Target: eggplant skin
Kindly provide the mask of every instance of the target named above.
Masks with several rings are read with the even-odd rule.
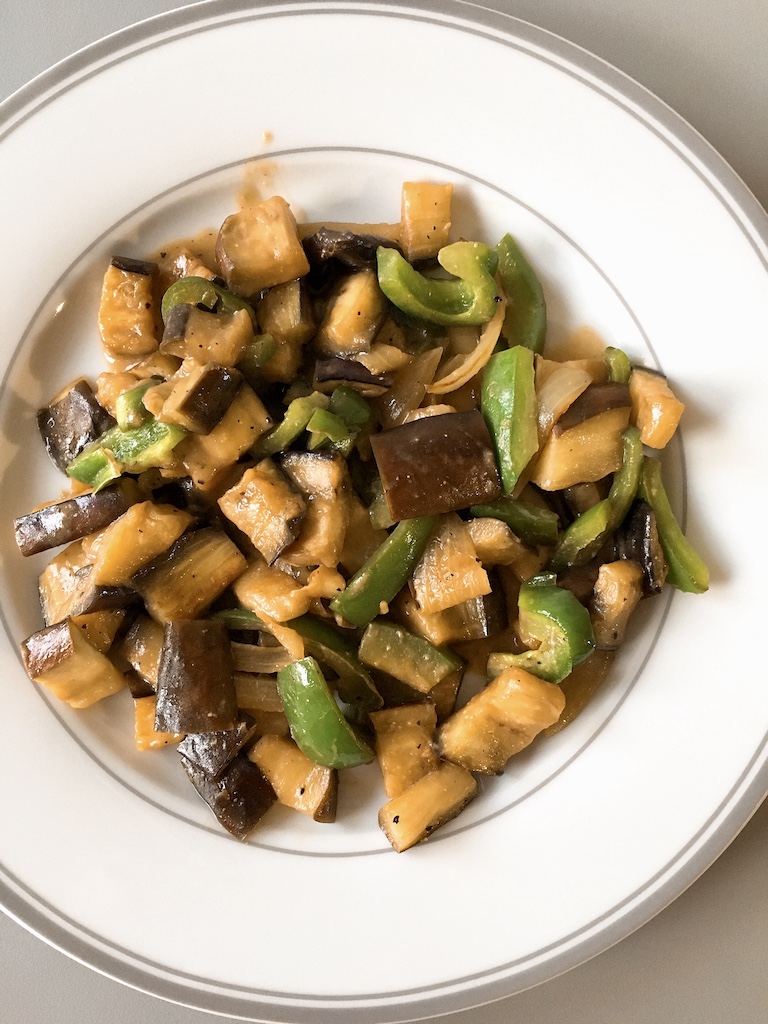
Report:
[[[276,794],[268,780],[255,763],[251,762],[245,754],[239,753],[219,778],[213,778],[182,755],[181,762],[190,780],[202,798],[210,807],[220,824],[232,835],[241,840],[245,840],[263,816],[276,801]]]
[[[77,540],[108,525],[124,513],[135,502],[138,493],[136,487],[123,480],[97,493],[87,493],[55,504],[49,505],[15,520],[14,525],[16,542],[22,555],[29,556]]]
[[[113,417],[101,406],[87,381],[82,379],[75,382],[68,390],[49,406],[41,408],[37,415],[38,427],[49,456],[58,469],[65,473],[67,467],[84,448],[115,424]]]
[[[237,724],[237,701],[234,681],[230,640],[226,626],[218,620],[191,619],[172,621],[166,624],[158,667],[156,729],[161,732],[204,733],[234,729]]]
[[[190,733],[179,744],[177,748],[187,761],[213,779],[219,777],[236,756],[252,739],[256,730],[256,723],[251,715],[241,711],[240,717],[234,729],[203,733]]]
[[[474,410],[421,418],[372,436],[371,443],[390,513],[395,521],[459,510],[494,500],[502,495],[502,486],[489,431],[481,413]]]

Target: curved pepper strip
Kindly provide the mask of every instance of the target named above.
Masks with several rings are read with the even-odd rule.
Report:
[[[307,657],[281,668],[277,676],[278,689],[293,739],[305,755],[317,764],[330,768],[347,768],[371,762],[374,758],[374,752],[345,719],[315,658]]]
[[[378,615],[384,613],[389,602],[397,595],[408,579],[425,548],[437,521],[437,516],[426,516],[401,521],[363,566],[349,581],[344,591],[331,601],[330,610],[356,626],[365,627]]]
[[[571,566],[583,565],[595,555],[608,535],[620,525],[626,516],[638,490],[643,462],[643,448],[639,430],[631,425],[622,433],[623,453],[622,466],[614,476],[608,496],[577,517],[565,531],[551,560],[551,566],[556,572]]]
[[[685,536],[673,512],[662,481],[660,461],[656,458],[644,457],[638,495],[652,507],[656,518],[659,540],[668,564],[667,581],[681,591],[692,593],[703,593],[709,588],[709,570]]]
[[[256,327],[256,319],[254,309],[245,301],[215,282],[203,277],[188,276],[175,281],[164,293],[161,305],[161,312],[164,323],[173,307],[182,304],[198,305],[219,313],[231,313],[245,309]]]
[[[546,332],[546,305],[543,290],[538,277],[513,237],[507,233],[497,245],[499,278],[505,294],[509,301],[505,315],[503,333],[509,345],[521,345],[539,354],[543,350]]]
[[[517,654],[497,653],[490,656],[488,662],[488,675],[493,678],[509,667],[522,668],[551,683],[559,683],[594,651],[595,643],[589,613],[570,590],[557,586],[555,574],[542,572],[521,585],[518,606],[519,621],[521,633],[540,643],[540,647]]]
[[[484,370],[481,394],[481,410],[493,440],[505,495],[513,492],[523,472],[538,449],[537,408],[535,381],[534,353],[526,346],[516,345],[492,356]]]
[[[454,280],[429,278],[416,271],[397,249],[382,246],[377,249],[377,270],[379,286],[390,301],[406,314],[423,321],[444,326],[481,326],[493,318],[500,297],[494,276],[498,263],[498,257],[494,250],[480,242],[458,241],[440,249],[436,257],[443,269],[454,276]]]

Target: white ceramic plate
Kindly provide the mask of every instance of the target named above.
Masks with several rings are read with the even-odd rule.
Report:
[[[737,833],[768,789],[768,696],[758,640],[764,634],[766,550],[757,531],[767,444],[763,422],[768,294],[766,217],[733,173],[692,130],[647,92],[584,52],[533,27],[461,2],[405,7],[321,2],[254,5],[234,2],[185,9],[119,34],[61,64],[2,105],[0,128],[0,195],[4,196],[2,391],[2,710],[0,728],[4,823],[0,838],[0,900],[7,911],[43,938],[102,972],[161,997],[246,1019],[300,1023],[402,1021],[460,1009],[519,991],[582,962],[639,926],[689,885]],[[24,677],[17,642],[39,626],[35,581],[43,560],[23,561],[15,550],[9,521],[57,492],[59,481],[36,438],[35,409],[73,375],[100,367],[95,321],[99,279],[111,253],[142,255],[167,239],[217,224],[233,208],[248,165],[261,159],[265,189],[282,194],[308,219],[397,220],[401,180],[418,177],[455,182],[458,230],[493,242],[507,229],[517,235],[542,273],[554,336],[588,323],[640,361],[663,367],[688,405],[681,439],[665,457],[675,502],[712,570],[713,587],[703,598],[679,594],[649,603],[610,683],[572,727],[520,757],[456,820],[425,845],[397,857],[375,825],[381,787],[373,769],[351,773],[336,826],[319,826],[273,810],[247,845],[225,837],[179,772],[172,752],[141,755],[132,750],[129,701],[119,695],[83,714],[51,701]]]

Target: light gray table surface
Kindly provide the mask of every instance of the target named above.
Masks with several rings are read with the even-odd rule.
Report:
[[[763,1024],[768,1018],[768,806],[766,802],[717,862],[674,903],[633,935],[589,962],[552,981],[496,1004],[443,1018],[447,1024],[729,1024]],[[768,3],[764,0],[644,0],[490,0],[486,3],[577,43],[627,73],[675,109],[723,155],[763,205],[768,208]],[[202,1024],[212,1016],[166,1003],[127,988],[72,961],[0,913],[0,1024]],[[134,0],[129,5],[107,0],[1,0],[0,23],[0,100],[72,52],[129,24],[184,5],[172,0]]]

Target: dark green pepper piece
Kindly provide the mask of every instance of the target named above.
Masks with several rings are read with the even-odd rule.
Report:
[[[283,420],[269,433],[260,439],[254,450],[254,454],[260,458],[274,455],[286,449],[303,433],[315,412],[319,409],[327,409],[329,402],[329,397],[318,392],[312,392],[310,395],[293,399],[288,406]]]
[[[437,255],[438,262],[455,280],[428,278],[416,271],[397,249],[382,246],[377,251],[378,280],[382,291],[395,306],[412,317],[442,326],[483,325],[493,317],[500,299],[494,277],[499,259],[494,250],[480,242],[458,241],[440,249]]]
[[[489,657],[488,670],[489,676],[496,676],[509,667],[522,668],[552,683],[560,683],[580,663],[593,652],[595,644],[589,613],[570,590],[557,586],[555,574],[542,572],[521,585],[518,606],[520,629],[523,634],[540,642],[540,647],[517,654],[497,653]]]
[[[166,465],[171,459],[173,450],[187,435],[187,431],[178,425],[161,422],[150,416],[141,426],[128,430],[122,430],[116,425],[83,450],[67,467],[68,475],[98,490],[125,472],[137,474],[147,469]]]
[[[509,345],[521,345],[538,354],[543,350],[546,331],[546,305],[542,287],[537,275],[512,236],[507,233],[497,245],[499,278],[508,300],[502,332]]]
[[[506,523],[519,539],[530,546],[554,546],[558,540],[559,519],[556,513],[534,504],[517,499],[508,495],[486,504],[472,507],[469,512],[476,518],[488,517],[498,519]]]
[[[386,612],[388,603],[395,597],[407,581],[426,546],[437,520],[436,516],[426,516],[401,521],[358,572],[350,579],[344,591],[329,604],[332,611],[354,625],[366,626],[377,616]]]
[[[374,621],[367,627],[360,643],[359,654],[361,661],[424,693],[428,693],[431,689],[449,675],[462,667],[462,661],[449,650],[436,646],[426,639],[416,635],[394,623],[385,621]]]
[[[626,516],[638,490],[643,462],[643,449],[639,430],[631,425],[622,433],[623,455],[622,466],[614,476],[608,496],[577,517],[564,533],[551,561],[552,568],[556,571],[572,566],[583,565],[596,555],[599,549],[610,533],[618,528]]]
[[[507,495],[513,491],[521,475],[538,449],[537,405],[535,385],[534,352],[521,344],[492,355],[484,370],[481,397],[481,409],[493,441],[504,491]]]
[[[164,323],[171,309],[176,305],[185,304],[202,306],[213,312],[230,314],[243,309],[247,311],[255,327],[256,319],[254,309],[245,301],[215,282],[202,277],[188,276],[175,281],[166,291],[161,302],[161,312]]]
[[[638,495],[650,505],[655,515],[660,544],[668,564],[667,581],[681,591],[693,593],[703,593],[709,588],[709,570],[685,536],[675,516],[663,485],[660,460],[646,456],[643,461]]]
[[[373,750],[354,730],[344,717],[315,659],[307,656],[280,669],[277,678],[278,688],[292,737],[304,754],[317,764],[325,767],[339,769],[353,767],[371,762],[375,756]]]
[[[297,632],[303,639],[306,653],[333,671],[338,677],[335,687],[341,698],[346,704],[368,711],[381,708],[383,701],[371,677],[359,659],[356,644],[330,624],[308,614],[289,621],[286,625]]]

